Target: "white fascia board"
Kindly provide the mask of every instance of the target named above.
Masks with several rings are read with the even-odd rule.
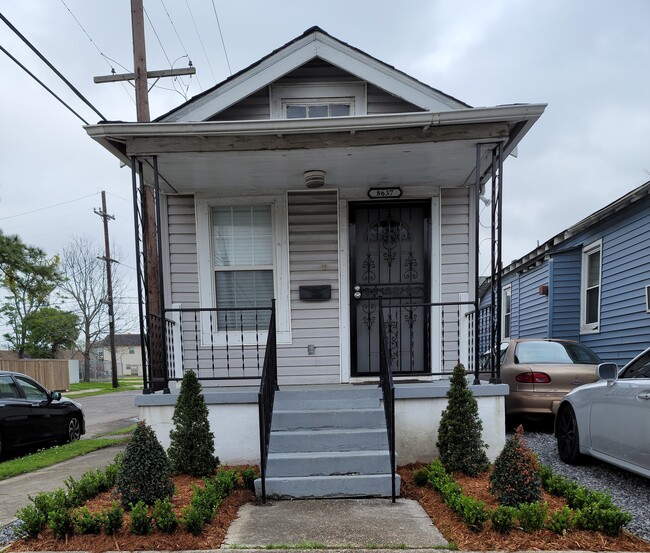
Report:
[[[349,47],[326,35],[316,32],[286,47],[233,80],[222,85],[218,89],[174,112],[166,118],[164,122],[187,121],[204,121],[280,78],[316,57],[320,58],[378,87],[419,107],[432,111],[467,109],[465,105],[445,95],[361,52]]]
[[[351,132],[383,129],[502,122],[511,122],[526,121],[525,131],[541,116],[547,104],[526,104],[485,108],[471,108],[434,113],[403,113],[397,114],[311,119],[265,120],[225,122],[197,122],[113,123],[85,126],[85,130],[93,139],[111,138],[122,140],[137,137],[192,136],[265,135],[301,134],[329,132]]]

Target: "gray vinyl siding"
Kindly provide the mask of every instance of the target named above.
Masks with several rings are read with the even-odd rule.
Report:
[[[183,196],[167,195],[169,257],[171,302],[175,304],[179,303],[188,308],[199,307],[199,294],[196,233],[194,197],[189,195]]]
[[[518,334],[519,338],[524,338],[535,337],[544,338],[548,337],[548,296],[540,295],[538,290],[541,285],[548,285],[548,262],[527,273],[522,274],[519,279],[519,297],[518,301],[519,309]]]
[[[315,59],[277,80],[274,84],[303,84],[329,82],[354,82],[361,83],[365,82],[338,68],[319,59]],[[270,119],[270,88],[266,86],[255,93],[210,118],[209,121],[225,121],[266,120]],[[367,114],[381,114],[415,112],[424,111],[423,109],[385,91],[373,85],[367,84]]]
[[[469,233],[470,224],[469,201],[470,196],[468,188],[440,189],[440,249],[440,286],[442,302],[456,302],[460,300],[460,295],[469,293],[470,265],[470,256]],[[444,308],[443,371],[450,371],[458,361],[458,336],[459,330],[457,308],[449,306]]]
[[[289,263],[291,307],[292,344],[278,350],[280,378],[285,377],[285,384],[340,382],[340,356],[338,246],[338,203],[336,191],[288,192]],[[331,300],[314,302],[299,300],[299,286],[331,285]],[[316,346],[314,355],[308,355],[309,344]]]
[[[580,297],[581,275],[581,250],[573,250],[554,255],[551,261],[552,265],[552,280],[549,292],[551,299],[551,338],[572,340],[579,341],[580,325]]]

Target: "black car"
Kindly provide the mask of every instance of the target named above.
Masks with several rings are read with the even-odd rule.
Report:
[[[85,422],[81,405],[62,396],[60,392],[51,392],[30,377],[20,373],[0,371],[0,456],[9,447],[25,446],[56,441],[62,443],[77,440],[85,433]]]

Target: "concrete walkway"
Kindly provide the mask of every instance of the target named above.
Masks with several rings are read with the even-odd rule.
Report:
[[[317,547],[350,549],[365,548],[369,549],[386,548],[415,549],[443,547],[449,545],[417,502],[412,500],[399,499],[394,504],[388,499],[322,499],[316,500],[277,501],[261,505],[246,504],[240,509],[239,516],[231,525],[222,548],[249,548],[279,546]]]

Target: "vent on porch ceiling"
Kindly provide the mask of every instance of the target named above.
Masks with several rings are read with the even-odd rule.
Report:
[[[304,179],[306,188],[314,189],[319,188],[323,186],[325,182],[325,171],[319,170],[310,170],[304,172]]]

